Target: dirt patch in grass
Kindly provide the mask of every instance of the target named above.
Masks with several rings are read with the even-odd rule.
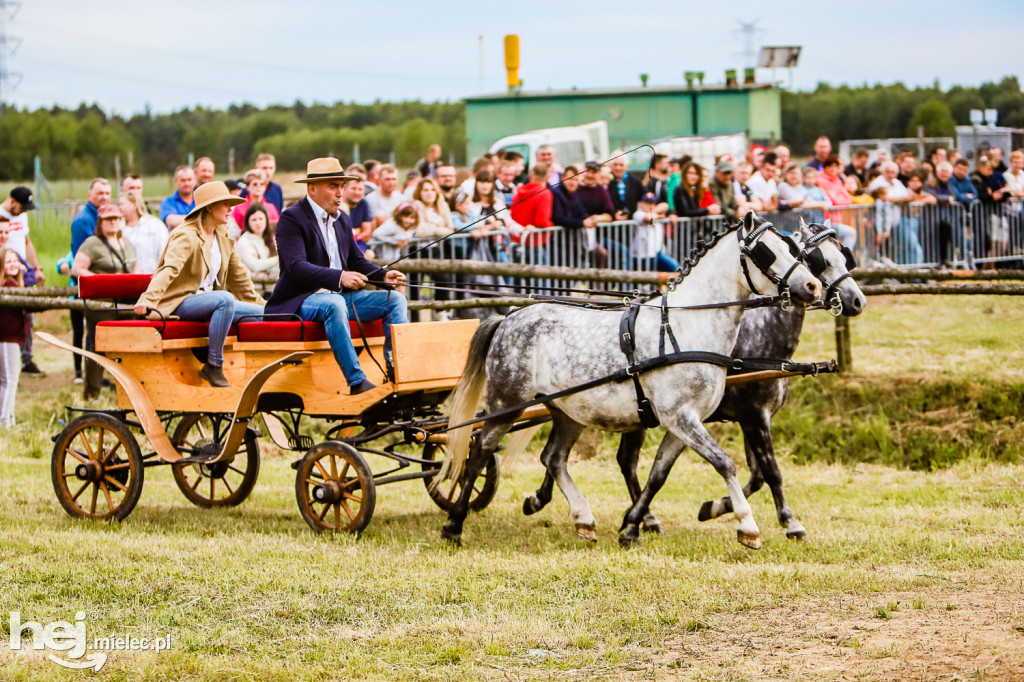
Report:
[[[917,591],[845,596],[811,602],[789,602],[772,609],[713,615],[675,642],[663,665],[684,670],[701,677],[739,676],[744,679],[1021,680],[1024,676],[1024,592],[1021,577],[991,576],[980,585],[973,576],[962,584],[955,581]]]

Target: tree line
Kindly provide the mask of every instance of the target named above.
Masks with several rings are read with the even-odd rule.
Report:
[[[827,135],[831,140],[917,137],[918,125],[924,125],[926,137],[955,136],[955,125],[969,125],[969,112],[973,109],[997,109],[999,126],[1024,128],[1024,94],[1016,77],[1005,77],[997,83],[988,82],[976,87],[954,86],[944,92],[937,81],[931,86],[911,89],[902,84],[850,87],[819,84],[815,90],[807,92],[784,92],[782,99],[782,131],[784,140],[799,155],[812,153],[814,140],[821,135]]]
[[[457,164],[465,164],[465,108],[462,102],[396,102],[308,104],[296,103],[259,108],[249,104],[233,105],[222,111],[200,107],[160,115],[147,111],[127,117],[109,115],[95,104],[69,109],[58,107],[31,110],[0,104],[0,180],[22,180],[32,178],[34,157],[41,156],[43,174],[52,179],[114,175],[114,159],[119,156],[122,173],[167,174],[191,155],[212,157],[221,172],[227,172],[229,155],[233,153],[237,173],[251,166],[257,152],[274,152],[281,170],[302,170],[307,159],[331,153],[350,163],[358,144],[360,157],[388,160],[393,152],[397,164],[407,168],[423,155],[428,145],[437,141]],[[1016,76],[974,87],[955,86],[943,91],[937,82],[929,87],[909,88],[900,83],[889,85],[835,86],[820,84],[812,91],[782,92],[782,141],[790,145],[797,156],[809,153],[818,134],[836,140],[916,136],[917,125],[924,125],[927,136],[953,136],[955,124],[967,124],[970,109],[997,109],[1001,126],[1024,127],[1024,96]]]

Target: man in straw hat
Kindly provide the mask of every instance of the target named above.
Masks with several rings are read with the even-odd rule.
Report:
[[[383,320],[386,355],[391,353],[390,324],[408,322],[407,301],[397,291],[365,291],[366,284],[398,286],[406,282],[405,276],[400,272],[379,267],[368,261],[358,249],[346,214],[341,209],[343,186],[357,177],[345,175],[337,158],[317,158],[308,163],[306,177],[296,181],[307,184],[307,196],[282,213],[276,233],[281,275],[267,304],[267,314],[298,314],[303,320],[323,322],[333,352],[353,395],[376,388],[361,369],[351,338],[348,320],[356,314],[360,321]]]

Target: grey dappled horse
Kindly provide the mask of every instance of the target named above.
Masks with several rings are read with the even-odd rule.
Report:
[[[484,321],[473,337],[464,373],[455,391],[448,423],[457,425],[473,418],[485,387],[487,415],[612,374],[627,364],[619,343],[621,312],[541,303]],[[752,215],[694,250],[688,275],[666,294],[672,328],[681,350],[727,354],[734,348],[743,310],[740,306],[693,309],[697,306],[745,300],[758,292],[788,289],[794,301],[806,306],[820,297],[821,283],[795,258],[799,250],[770,225]],[[681,451],[689,446],[710,462],[724,479],[738,521],[737,540],[753,549],[760,546],[759,530],[741,488],[732,459],[712,440],[702,423],[718,405],[725,389],[726,369],[716,364],[689,362],[661,366],[640,375],[640,382],[666,434],[648,482],[625,516],[620,543],[634,542],[649,504]],[[586,426],[627,433],[641,429],[633,381],[607,382],[589,390],[546,401],[554,426],[541,458],[570,504],[570,517],[579,532],[596,537],[594,516],[565,468],[555,470]],[[471,426],[451,431],[448,451],[438,478],[462,477],[462,493],[451,509],[441,536],[459,543],[475,479],[522,411],[522,407],[485,419],[470,449]],[[636,360],[659,356],[660,296],[644,305],[636,319]]]
[[[782,479],[774,453],[770,419],[787,401],[789,394],[789,378],[727,386],[718,407],[706,422],[730,421],[738,423],[743,431],[746,456],[751,476],[742,493],[748,498],[767,483],[772,493],[779,521],[789,538],[802,539],[806,532],[789,507],[782,488]],[[806,250],[808,266],[824,285],[826,305],[846,316],[858,316],[866,307],[866,298],[848,272],[854,265],[829,223],[806,225],[801,218],[799,229],[794,235]],[[766,357],[789,360],[796,353],[806,312],[801,307],[783,311],[779,306],[747,310],[743,315],[738,337],[731,355],[736,358]],[[636,470],[639,454],[646,432],[642,430],[623,434],[617,454],[617,459],[632,500],[636,500],[641,490]],[[528,515],[538,512],[550,502],[554,481],[549,472],[539,489],[524,500],[523,511]],[[731,497],[703,503],[698,516],[699,520],[706,521],[732,511]],[[643,520],[643,530],[661,533],[661,524],[651,512]]]

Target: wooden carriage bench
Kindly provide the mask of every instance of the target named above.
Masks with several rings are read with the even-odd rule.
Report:
[[[163,320],[116,320],[99,322],[97,326],[96,348],[102,352],[150,352],[174,349],[204,347],[208,345],[209,323],[167,319]],[[248,320],[244,319],[230,328],[224,347],[236,350],[317,350],[329,348],[325,330],[321,323],[295,320]],[[85,300],[119,301],[126,305],[133,304],[145,291],[151,279],[150,274],[107,274],[82,277],[79,281],[79,297]],[[362,323],[362,335],[357,323],[350,320],[350,332],[356,348],[362,346],[364,335],[371,346],[383,345],[383,324],[378,320]]]
[[[396,382],[390,384],[378,366],[384,364],[384,335],[381,321],[362,322],[362,335],[356,322],[350,322],[351,335],[364,373],[382,389],[349,397],[347,384],[334,358],[322,324],[295,320],[243,320],[231,328],[225,343],[224,370],[231,387],[214,389],[198,376],[208,344],[208,323],[173,320],[112,320],[97,324],[95,348],[133,375],[148,394],[155,410],[227,412],[238,399],[246,382],[262,368],[297,350],[311,352],[300,364],[284,368],[268,380],[262,391],[299,395],[307,412],[314,414],[356,414],[395,391],[449,391],[460,378],[470,340],[478,322],[474,320],[393,325]],[[133,305],[149,285],[150,275],[117,274],[85,276],[79,280],[79,296],[86,300],[114,300],[124,307]],[[126,408],[131,402],[118,385],[118,403]]]

